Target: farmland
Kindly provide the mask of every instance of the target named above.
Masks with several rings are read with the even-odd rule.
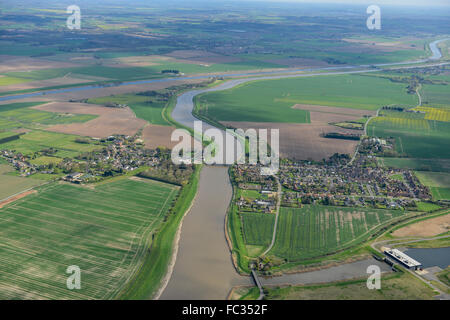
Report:
[[[170,125],[162,116],[162,112],[167,103],[167,101],[157,97],[135,94],[124,94],[122,95],[117,95],[113,96],[89,99],[89,103],[104,105],[108,103],[126,104],[131,108],[138,118],[143,119],[147,121],[152,124],[161,125]]]
[[[396,143],[396,151],[400,154],[405,155],[411,158],[428,159],[450,159],[450,149],[441,147],[450,144],[450,123],[446,122],[413,118],[402,112],[391,113],[387,116],[381,116],[376,118],[371,121],[368,127],[368,133],[373,136],[382,137],[395,137]]]
[[[265,246],[270,244],[272,238],[274,221],[275,217],[273,214],[264,214],[246,213],[242,213],[241,216],[244,233],[245,241],[246,245]]]
[[[53,184],[40,188],[38,194],[31,195],[1,209],[2,242],[5,244],[0,251],[1,283],[0,298],[5,299],[106,299],[116,297],[143,262],[150,243],[151,236],[160,226],[175,198],[178,188],[174,186],[152,181],[141,181],[122,179],[116,181],[88,188],[62,184]],[[78,265],[81,270],[81,290],[71,291],[66,288],[66,268],[71,265]]]
[[[417,176],[422,183],[430,188],[432,195],[435,200],[450,200],[450,173],[436,172],[416,172]]]
[[[323,256],[363,242],[371,235],[377,227],[391,220],[404,215],[403,211],[376,210],[372,209],[327,207],[316,205],[309,205],[300,209],[282,208],[280,214],[276,240],[273,249],[268,253],[292,262]]]
[[[262,122],[309,123],[308,111],[291,108],[297,104],[305,104],[367,110],[376,110],[384,105],[396,104],[403,105],[413,105],[417,103],[417,98],[406,93],[401,84],[393,84],[385,79],[352,75],[338,75],[340,76],[315,77],[257,81],[224,91],[205,94],[198,98],[199,108],[198,112],[216,121],[241,121]]]
[[[8,165],[0,163],[0,201],[15,194],[23,191],[30,188],[40,185],[40,184],[44,182],[36,179],[21,177],[13,175],[14,169]]]
[[[23,135],[17,140],[1,144],[1,149],[11,150],[15,150],[24,154],[29,154],[46,149],[52,148],[56,149],[56,153],[53,156],[61,158],[67,157],[72,158],[81,153],[91,151],[100,147],[94,144],[85,144],[76,142],[77,136],[50,132],[38,130],[34,130]]]
[[[41,128],[50,125],[86,122],[95,118],[93,115],[79,114],[77,115],[65,113],[60,113],[48,112],[34,109],[30,107],[41,105],[40,101],[33,103],[16,103],[0,106],[0,115],[2,119],[0,121],[0,129],[23,128]]]

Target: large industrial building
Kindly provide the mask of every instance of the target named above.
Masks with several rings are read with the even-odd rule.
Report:
[[[422,266],[423,265],[419,262],[410,257],[404,253],[397,249],[386,249],[384,252],[387,256],[393,259],[401,264],[407,268],[416,270]]]

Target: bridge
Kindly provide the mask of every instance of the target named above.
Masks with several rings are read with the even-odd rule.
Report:
[[[260,294],[257,300],[262,300],[264,297],[264,293],[262,285],[258,277],[258,276],[254,270],[252,269],[251,273],[252,277],[260,292]]]

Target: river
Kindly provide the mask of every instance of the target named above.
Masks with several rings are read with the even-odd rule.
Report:
[[[299,76],[297,75],[285,75],[289,74],[304,72],[313,72],[337,70],[347,70],[365,68],[373,66],[377,67],[392,66],[407,64],[423,63],[423,62],[439,60],[442,56],[441,52],[437,45],[440,43],[449,39],[441,39],[428,44],[433,55],[426,59],[393,63],[387,63],[371,65],[364,65],[354,66],[350,65],[346,66],[315,68],[293,69],[270,71],[265,71],[241,73],[234,73],[219,75],[217,76],[226,78],[268,76],[276,74],[284,75],[280,77]],[[74,92],[94,89],[104,87],[99,85],[87,85],[76,87],[48,90],[43,91],[6,96],[0,96],[0,101],[13,101],[28,98],[61,93]],[[176,77],[159,79],[130,81],[108,84],[107,87],[115,87],[166,82],[177,80],[185,80],[208,79],[214,75],[200,75],[198,76]],[[335,74],[352,73],[351,71],[346,72],[344,71],[340,73]]]
[[[225,233],[225,217],[232,195],[232,190],[226,167],[217,167],[205,166],[201,173],[198,194],[192,208],[184,219],[181,231],[181,236],[174,269],[170,279],[159,299],[192,299],[196,300],[211,299],[225,299],[233,286],[253,284],[250,278],[238,275],[233,266],[229,249],[226,242]],[[263,285],[296,284],[307,284],[336,281],[366,276],[367,266],[372,265],[378,265],[384,273],[390,270],[388,266],[374,259],[369,259],[326,269],[304,273],[292,274],[266,279],[261,279]],[[285,74],[269,75],[231,80],[213,88],[189,91],[179,96],[175,107],[172,113],[172,118],[179,123],[194,129],[194,121],[199,121],[192,114],[194,97],[203,93],[230,89],[248,81],[324,75],[346,74],[378,71],[377,69],[359,70],[351,70],[335,72],[325,72],[306,74]],[[437,44],[445,40],[440,40],[429,44],[433,55],[429,60],[435,60],[441,57]],[[203,131],[215,127],[203,122]],[[343,69],[352,69],[357,67],[347,66]],[[404,62],[396,64],[407,64],[413,62]]]
[[[450,247],[446,247],[442,248],[416,248],[406,249],[405,253],[422,264],[424,269],[425,268],[437,266],[443,269],[447,268],[450,264]]]
[[[173,300],[182,299],[204,300],[217,299],[222,300],[226,298],[231,288],[238,285],[251,285],[251,278],[238,275],[233,266],[229,249],[225,239],[225,215],[232,196],[232,189],[228,176],[227,167],[204,167],[201,173],[198,193],[192,208],[183,221],[181,232],[181,239],[174,269],[171,277],[166,288],[159,299],[169,299]]]

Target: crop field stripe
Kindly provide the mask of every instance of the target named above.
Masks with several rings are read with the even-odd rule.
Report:
[[[382,224],[403,215],[402,211],[375,210],[332,207],[327,207],[315,205],[308,205],[300,209],[282,208],[280,215],[280,221],[274,248],[270,252],[281,258],[287,258],[293,260],[313,258],[327,253],[331,253],[351,245],[359,243],[365,239]],[[380,215],[378,221],[376,218],[378,213]]]
[[[36,296],[38,292],[43,292],[42,296],[48,299],[73,297],[95,299],[111,298],[133,274],[148,246],[148,236],[156,222],[160,223],[162,217],[172,203],[178,188],[162,184],[145,184],[133,181],[99,195],[96,191],[67,185],[56,185],[44,187],[36,197],[26,198],[13,205],[0,210],[0,224],[6,226],[1,237],[6,242],[14,240],[6,250],[0,250],[0,265],[10,266],[10,261],[20,260],[24,262],[20,268],[10,270],[17,276],[7,278],[17,279],[18,289],[1,293],[0,296]],[[82,295],[75,296],[72,292],[67,290],[60,280],[65,279],[65,267],[70,264],[65,260],[75,260],[81,265],[83,283],[87,285],[82,289]],[[141,210],[136,214],[132,207],[136,198],[142,196],[147,186],[149,191],[158,190],[159,207],[145,208],[148,212],[140,211],[154,199],[136,204]],[[80,206],[94,207],[106,199],[105,195],[109,193],[111,199],[115,199],[114,192],[125,196],[115,201],[103,212],[97,208],[90,211]],[[36,282],[34,269],[49,265],[53,266],[44,272],[57,273],[44,281],[41,279]],[[68,193],[82,201],[65,208],[59,208]],[[127,223],[120,219],[121,215],[134,218],[135,223]],[[27,269],[29,261],[34,261],[35,267]],[[40,283],[42,290],[34,290]],[[55,197],[54,193],[59,193],[62,197]],[[139,194],[134,193],[132,189],[139,190]],[[91,233],[97,229],[95,238]],[[42,251],[42,245],[49,250]],[[30,239],[28,233],[35,234]],[[131,205],[126,207],[127,199]],[[52,194],[54,198],[45,195]],[[165,199],[160,197],[165,194]]]
[[[118,220],[115,220],[114,217],[124,217],[119,214],[115,214],[107,211],[96,210],[93,208],[86,209],[83,204],[79,204],[81,201],[75,201],[75,203],[71,203],[70,198],[68,198],[64,201],[61,201],[61,196],[60,199],[54,199],[53,201],[54,205],[50,206],[40,202],[36,201],[30,201],[27,205],[39,206],[52,208],[70,211],[69,209],[64,209],[64,207],[78,208],[90,213],[88,216],[91,214],[100,213],[98,214],[103,215],[108,214],[106,215],[112,219],[110,219],[103,217],[97,217],[100,219],[111,222],[117,222],[122,223]],[[126,219],[131,221],[135,220],[138,222],[145,222],[147,219],[141,219],[137,217],[133,216],[127,216]],[[24,208],[29,209],[23,204],[19,204],[21,205],[16,205],[17,208]],[[45,197],[40,197],[39,200],[53,200]],[[114,207],[121,210],[126,209],[125,207],[115,206]],[[85,203],[90,204],[95,204],[95,202],[84,201]],[[153,207],[147,208],[153,210],[158,209]],[[59,204],[62,202],[62,208]],[[78,214],[87,216],[84,214],[76,213]]]

